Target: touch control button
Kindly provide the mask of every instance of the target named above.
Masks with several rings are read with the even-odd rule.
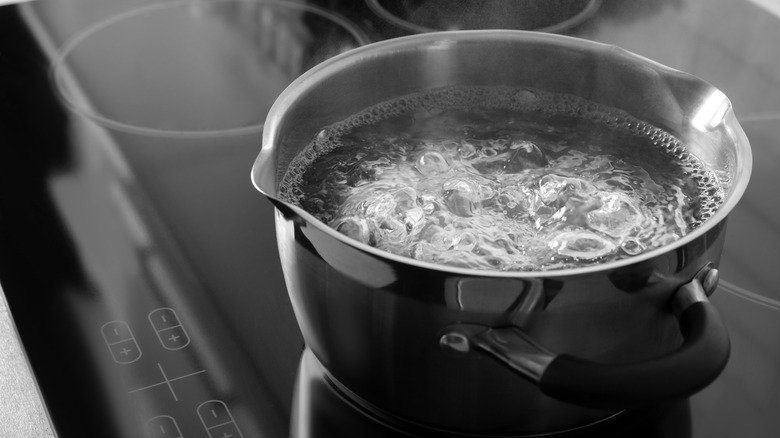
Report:
[[[188,335],[176,313],[172,308],[159,308],[149,313],[148,318],[158,337],[163,347],[169,350],[177,350],[185,347],[189,344],[190,340]]]
[[[133,338],[132,334],[129,327],[126,322],[120,320],[116,320],[104,324],[101,329],[105,341],[110,344],[131,339]]]
[[[149,319],[155,330],[160,330],[181,325],[178,317],[174,310],[169,308],[159,308],[149,313]]]
[[[182,435],[178,426],[173,417],[162,415],[150,419],[147,423],[147,431],[150,438],[182,438]]]
[[[208,431],[210,438],[238,438],[242,436],[240,432],[237,428],[235,424],[231,423],[213,427],[215,428],[208,429]]]
[[[157,333],[164,347],[170,350],[177,350],[186,347],[189,343],[189,339],[183,327],[173,327]]]
[[[134,340],[128,340],[109,345],[110,350],[115,361],[121,364],[127,364],[137,361],[141,356],[141,352]]]
[[[243,438],[243,437],[225,403],[219,400],[211,400],[198,405],[197,412],[204,427],[208,433],[210,438]]]
[[[142,353],[127,323],[120,320],[115,320],[102,325],[101,332],[115,362],[122,364],[128,364],[136,361],[141,357]]]

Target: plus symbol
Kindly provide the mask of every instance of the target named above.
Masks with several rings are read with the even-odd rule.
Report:
[[[177,334],[172,334],[168,339],[173,342],[177,342],[180,337],[181,336],[175,335]]]

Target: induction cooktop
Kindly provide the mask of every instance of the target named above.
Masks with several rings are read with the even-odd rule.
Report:
[[[0,7],[0,283],[15,332],[44,413],[40,430],[62,437],[342,437],[451,436],[387,423],[346,398],[303,344],[286,292],[276,248],[272,206],[253,189],[248,173],[261,146],[262,122],[276,95],[307,68],[336,54],[370,42],[418,31],[376,12],[375,2],[325,0],[304,2],[231,0],[157,2],[132,0],[61,0]],[[743,200],[730,216],[719,287],[712,298],[730,331],[733,354],[724,372],[714,383],[689,399],[633,411],[565,436],[728,437],[773,437],[780,426],[780,296],[772,278],[780,260],[780,205],[774,195],[780,152],[780,7],[768,0],[686,0],[630,1],[605,0],[571,8],[559,28],[541,29],[613,44],[708,80],[728,95],[752,145],[754,160],[753,178]],[[426,2],[398,2],[405,7],[387,8],[407,22],[417,19],[412,12]],[[13,398],[2,398],[3,410],[26,419]],[[426,27],[438,24],[427,7]],[[469,23],[447,22],[447,28],[468,28]]]

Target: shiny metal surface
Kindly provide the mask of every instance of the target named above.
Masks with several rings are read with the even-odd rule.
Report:
[[[535,383],[539,383],[544,379],[546,370],[558,355],[535,342],[519,328],[511,324],[494,328],[471,324],[457,324],[447,329],[440,339],[439,346],[463,353],[478,350],[489,355]],[[671,309],[679,321],[685,312],[696,303],[709,304],[708,295],[712,293],[717,285],[718,271],[708,264],[697,273],[692,280],[680,286],[671,298]],[[729,354],[729,348],[714,352],[696,352],[696,354],[709,354],[709,360],[696,373],[700,375],[708,373],[713,375],[707,379],[713,380],[720,372]],[[705,331],[715,338],[727,338],[721,321],[711,326],[697,328],[698,331]],[[628,380],[650,380],[653,374],[660,374],[660,371],[652,370],[651,375],[638,375]],[[683,347],[666,355],[670,357],[686,354]],[[665,358],[653,358],[656,364],[655,368],[664,367],[660,364]],[[676,368],[682,373],[682,367],[667,364],[666,368]],[[598,367],[600,364],[590,363],[588,367]],[[495,290],[488,290],[485,295],[489,294],[493,295]],[[507,313],[516,313],[510,309]],[[609,372],[617,371],[614,367]]]
[[[678,316],[691,306],[697,303],[702,303],[709,302],[706,292],[700,282],[696,279],[692,280],[692,281],[681,286],[672,298],[672,310]]]
[[[519,373],[535,382],[539,381],[548,365],[554,360],[556,355],[542,346],[537,344],[518,328],[513,327],[492,329],[493,328],[484,328],[469,335],[470,340],[477,347],[490,353]],[[468,326],[458,328],[462,330],[468,330]]]
[[[360,48],[332,59],[301,76],[275,103],[266,122],[262,149],[253,169],[253,184],[277,205],[277,238],[287,286],[301,330],[309,348],[338,382],[371,404],[414,423],[471,433],[533,434],[567,430],[613,415],[615,411],[574,407],[542,395],[537,388],[497,364],[477,358],[453,356],[437,347],[444,328],[457,322],[497,325],[512,315],[508,307],[466,309],[449,304],[461,279],[478,279],[486,291],[506,289],[506,281],[521,283],[519,290],[533,289],[533,284],[543,283],[541,306],[517,323],[532,339],[550,349],[586,359],[608,363],[640,361],[670,352],[679,342],[675,319],[668,308],[671,294],[710,261],[717,266],[724,245],[726,218],[746,187],[751,165],[749,145],[724,94],[701,80],[613,47],[571,38],[518,32],[491,31],[446,33],[403,38]],[[299,208],[276,199],[277,184],[290,161],[320,129],[382,100],[446,84],[530,86],[555,92],[576,94],[626,111],[677,135],[702,159],[715,168],[724,170],[728,184],[724,205],[707,223],[676,243],[631,259],[584,268],[536,273],[513,273],[474,271],[430,264],[389,254],[347,239]]]
[[[700,280],[703,289],[708,297],[717,289],[720,278],[719,270],[712,268],[704,268],[708,270],[707,271]]]

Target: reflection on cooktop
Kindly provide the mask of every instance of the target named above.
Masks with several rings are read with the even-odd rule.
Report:
[[[528,0],[524,1],[510,0],[497,0],[485,1],[473,0],[397,1],[367,0],[366,3],[375,14],[390,24],[411,33],[453,30],[486,29],[503,29],[526,30],[545,32],[562,32],[574,27],[591,17],[599,8],[602,0]]]
[[[385,438],[408,437],[453,438],[468,436],[459,433],[425,429],[415,425],[388,422],[367,411],[338,390],[331,381],[324,368],[310,350],[306,349],[302,356],[296,380],[291,427],[291,436],[298,438],[321,438],[364,437]],[[549,437],[558,436],[590,438],[632,437],[637,438],[691,438],[691,411],[688,399],[626,412],[593,425],[561,434],[544,435]]]
[[[742,118],[741,124],[750,142],[753,155],[753,169],[749,185],[740,203],[729,217],[727,243],[721,264],[721,273],[724,280],[722,289],[759,304],[780,310],[780,293],[773,275],[780,257],[780,203],[776,202],[775,189],[778,183],[777,169],[780,168],[780,114],[759,114]]]

